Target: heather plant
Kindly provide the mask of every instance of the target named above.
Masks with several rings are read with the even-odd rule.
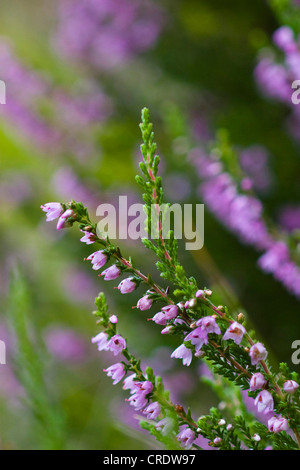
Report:
[[[121,295],[129,294],[138,289],[144,290],[132,312],[133,316],[148,312],[145,321],[150,320],[161,328],[160,334],[174,336],[178,341],[178,347],[171,353],[172,358],[182,360],[183,366],[189,367],[193,361],[202,361],[210,370],[212,375],[205,380],[228,406],[210,409],[208,414],[200,417],[194,416],[193,411],[171,401],[169,393],[164,387],[162,378],[150,368],[142,368],[141,362],[122,333],[122,318],[110,311],[104,294],[100,292],[95,301],[96,309],[93,313],[99,328],[92,340],[100,351],[110,351],[116,358],[116,362],[103,369],[115,385],[121,382],[128,394],[127,403],[138,413],[141,426],[169,449],[201,449],[203,438],[209,446],[224,450],[255,449],[297,449],[300,445],[299,425],[300,421],[299,375],[289,369],[286,363],[281,363],[275,372],[268,362],[269,353],[260,338],[250,331],[244,313],[231,311],[224,305],[214,303],[214,294],[208,286],[199,286],[195,277],[190,277],[178,258],[178,244],[172,229],[166,239],[163,235],[163,217],[159,209],[164,200],[162,181],[158,171],[160,159],[156,152],[153,130],[148,110],[143,108],[141,124],[142,140],[141,151],[143,160],[140,164],[141,175],[136,176],[136,181],[142,189],[146,222],[146,231],[150,234],[155,224],[155,239],[146,237],[142,241],[146,248],[152,251],[156,259],[156,266],[165,287],[137,266],[134,256],[124,256],[117,244],[112,242],[106,232],[99,232],[96,223],[91,220],[88,210],[82,203],[73,200],[69,203],[51,202],[40,206],[46,214],[47,221],[57,220],[57,231],[77,224],[81,234],[81,242],[99,248],[86,258],[94,271],[100,271],[99,277],[107,281],[113,281],[125,275],[117,287]],[[242,398],[245,392],[253,400],[257,412],[269,418],[265,424],[247,410]],[[159,311],[153,315],[148,313],[155,308]]]

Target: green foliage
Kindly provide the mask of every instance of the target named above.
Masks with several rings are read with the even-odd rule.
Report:
[[[47,449],[63,449],[66,445],[67,431],[64,411],[51,394],[47,382],[47,370],[45,369],[46,357],[45,351],[41,343],[38,338],[30,317],[31,304],[28,286],[24,276],[19,271],[15,271],[11,277],[9,308],[10,324],[15,337],[16,344],[16,348],[13,359],[15,372],[26,393],[25,401],[36,421],[38,427],[36,433],[37,445],[42,448]]]

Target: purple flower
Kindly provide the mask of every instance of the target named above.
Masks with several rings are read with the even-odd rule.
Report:
[[[272,244],[268,251],[267,251],[259,258],[258,263],[262,270],[269,273],[273,273],[282,266],[282,264],[289,260],[289,256],[288,249],[287,245],[283,242],[279,242]]]
[[[276,30],[273,36],[273,40],[274,44],[285,52],[289,52],[297,50],[297,46],[295,42],[293,30],[287,26],[283,26]]]
[[[95,270],[97,270],[101,268],[106,264],[107,260],[107,255],[104,254],[102,249],[93,253],[86,258],[86,260],[90,260],[92,264],[92,268]]]
[[[274,416],[268,420],[268,430],[275,433],[278,433],[282,431],[287,431],[289,427],[288,425],[288,421],[284,418],[278,418],[275,416]]]
[[[163,307],[160,312],[159,312],[151,319],[156,323],[162,325],[166,325],[167,321],[176,318],[178,315],[178,307],[175,305],[169,305],[164,307]]]
[[[198,290],[195,295],[197,299],[198,298],[199,298],[203,296],[204,295],[204,291],[202,290]]]
[[[131,395],[129,399],[127,400],[130,404],[132,406],[137,410],[139,410],[143,409],[147,405],[148,401],[145,394],[143,393],[135,392],[135,393]]]
[[[223,337],[223,341],[230,339],[232,339],[236,344],[240,344],[243,338],[243,336],[246,332],[245,328],[239,323],[237,322],[233,322],[228,328],[225,333]]]
[[[115,265],[112,265],[101,273],[100,276],[104,276],[104,280],[113,280],[120,276],[121,272],[121,269]]]
[[[57,230],[60,230],[67,227],[69,224],[67,219],[72,218],[70,217],[74,218],[75,214],[73,210],[69,209],[67,209],[59,218],[57,224]]]
[[[208,339],[207,332],[201,327],[197,327],[185,337],[184,341],[190,341],[195,347],[196,351],[199,351],[203,345],[208,343]]]
[[[117,324],[118,322],[118,317],[116,315],[112,315],[109,317],[109,321],[114,324]]]
[[[123,349],[126,349],[126,342],[125,340],[121,335],[117,334],[110,338],[110,339],[107,344],[107,349],[111,351],[115,356],[122,352]]]
[[[129,278],[122,280],[119,285],[118,288],[122,294],[125,294],[130,293],[134,291],[136,287],[136,283],[131,279],[133,278]]]
[[[159,416],[161,411],[160,406],[158,402],[151,402],[143,411],[143,413],[146,414],[147,419],[152,419],[154,420]]]
[[[96,343],[98,348],[98,351],[107,350],[108,350],[108,337],[107,333],[103,332],[100,332],[100,333],[91,339],[92,343]]]
[[[96,239],[95,235],[91,232],[89,232],[81,230],[82,233],[84,233],[84,235],[80,240],[80,241],[89,245],[94,243]]]
[[[126,378],[123,382],[123,389],[125,390],[129,389],[131,392],[132,394],[135,389],[135,382],[136,374],[134,373],[127,377]]]
[[[219,327],[216,322],[216,319],[212,316],[207,316],[200,319],[196,322],[196,325],[202,328],[207,334],[212,333],[214,333],[220,335],[221,333],[221,331]]]
[[[114,385],[121,381],[125,374],[125,372],[124,365],[121,363],[117,363],[107,368],[109,369],[104,369],[104,372],[106,372],[108,377],[112,377],[113,382],[113,386]]]
[[[146,0],[103,0],[99,1],[89,0],[82,1],[70,0],[62,3],[60,10],[59,27],[55,45],[62,54],[74,60],[78,60],[90,65],[96,69],[102,70],[119,66],[125,63],[136,55],[152,47],[156,42],[163,24],[163,13],[161,8]]]
[[[193,308],[196,304],[196,299],[194,298],[192,299],[191,299],[185,302],[185,306],[184,304],[185,309]]]
[[[153,384],[149,381],[148,380],[144,381],[136,381],[133,383],[134,387],[134,391],[135,389],[137,393],[142,393],[146,395],[147,395],[152,392],[153,388]]]
[[[179,440],[182,445],[187,449],[190,449],[195,439],[195,433],[188,427],[187,427],[180,431],[180,432],[177,436],[177,440]]]
[[[137,304],[137,308],[138,308],[142,311],[148,310],[151,308],[153,301],[154,300],[148,297],[150,296],[146,295],[142,297],[142,298],[138,300]]]
[[[292,394],[299,388],[299,384],[293,380],[287,380],[283,385],[283,390],[288,393],[291,394]]]
[[[50,202],[52,203],[47,203],[43,205],[40,206],[42,210],[46,213],[46,221],[52,221],[60,217],[63,212],[63,208],[61,204],[56,202]]]
[[[164,313],[168,321],[169,320],[170,320],[177,317],[178,315],[178,307],[175,305],[169,305],[167,306],[166,306],[161,309]]]
[[[261,389],[266,383],[266,381],[263,375],[259,372],[254,374],[253,374],[250,381],[250,391]]]
[[[171,332],[173,329],[173,325],[169,325],[167,326],[161,330],[161,334],[167,334],[171,333]]]
[[[255,365],[259,363],[259,361],[264,360],[265,360],[268,354],[267,350],[265,348],[262,343],[257,343],[250,347],[250,349],[249,354],[251,358],[251,361],[252,365]]]
[[[182,344],[176,349],[175,349],[171,355],[171,358],[178,358],[183,360],[183,365],[189,366],[191,364],[192,358],[192,351],[184,346],[184,344]]]
[[[259,413],[268,413],[268,412],[273,410],[274,406],[274,403],[272,395],[266,390],[262,390],[257,396],[255,399],[254,403]]]

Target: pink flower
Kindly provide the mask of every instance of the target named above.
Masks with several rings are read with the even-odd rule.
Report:
[[[245,328],[242,325],[237,322],[233,322],[228,328],[225,333],[223,337],[223,341],[230,339],[232,339],[236,344],[240,344],[243,338],[243,336],[246,332]]]
[[[123,389],[125,390],[129,389],[131,392],[132,394],[135,389],[135,385],[136,381],[134,379],[136,378],[136,374],[134,373],[127,377],[126,378],[123,382]]]
[[[106,372],[108,377],[112,377],[113,382],[113,386],[114,385],[121,381],[125,374],[125,372],[124,365],[121,363],[117,363],[107,368],[109,369],[104,369],[104,372]]]
[[[104,276],[104,280],[113,280],[120,276],[121,272],[120,268],[115,265],[112,265],[101,273],[100,276]]]
[[[274,404],[273,398],[271,394],[266,390],[262,390],[257,396],[255,399],[254,403],[257,408],[259,413],[266,413],[272,410],[273,410]]]
[[[263,375],[259,372],[254,374],[253,374],[250,381],[250,391],[261,389],[266,383],[266,381]]]
[[[192,446],[193,442],[195,439],[195,433],[188,427],[187,427],[181,431],[177,436],[177,440],[179,440],[182,445],[187,449],[188,449]]]
[[[191,299],[185,302],[185,306],[184,304],[185,309],[193,308],[196,304],[196,299],[192,298],[194,299]]]
[[[167,326],[161,330],[161,334],[167,334],[171,333],[171,332],[173,329],[173,325],[169,325]]]
[[[120,353],[121,353],[123,349],[126,349],[126,342],[124,338],[121,335],[117,334],[116,334],[108,341],[107,346],[107,350],[112,351],[115,356]]]
[[[117,324],[118,322],[118,317],[115,315],[113,315],[109,317],[109,321],[114,324]]]
[[[144,414],[146,414],[147,419],[155,419],[159,416],[161,411],[160,406],[158,402],[152,402],[154,403],[150,403],[143,411]]]
[[[218,437],[216,437],[213,442],[213,443],[217,445],[221,444],[222,440],[222,438]]]
[[[200,319],[196,322],[196,325],[202,328],[207,334],[211,333],[215,333],[219,335],[221,334],[221,331],[219,327],[216,322],[216,319],[212,316],[207,316]]]
[[[80,241],[89,245],[94,243],[96,239],[95,235],[91,232],[89,232],[81,230],[81,232],[85,234],[80,240]]]
[[[249,354],[251,358],[251,361],[252,365],[255,365],[259,363],[259,361],[264,360],[265,360],[268,354],[268,353],[262,343],[257,343],[250,347],[250,349]]]
[[[197,299],[198,298],[199,298],[203,296],[204,292],[203,290],[198,290],[195,295]]]
[[[143,393],[135,392],[127,401],[137,410],[139,410],[143,408],[147,405],[148,401],[145,394]]]
[[[160,312],[159,312],[151,319],[156,323],[162,325],[166,325],[167,321],[176,318],[178,315],[178,307],[175,305],[169,305],[164,307],[163,307]]]
[[[178,315],[178,307],[175,305],[169,305],[164,307],[160,310],[166,315],[167,320],[170,320],[177,317]]]
[[[274,416],[268,420],[268,430],[275,433],[278,433],[282,431],[287,431],[289,427],[288,425],[288,421],[284,418],[278,418]]]
[[[189,366],[191,364],[192,358],[192,351],[184,346],[184,344],[182,344],[176,349],[175,349],[171,355],[171,358],[178,358],[183,360],[183,365]]]
[[[97,270],[101,268],[105,265],[107,261],[107,257],[103,252],[103,250],[100,250],[93,253],[86,258],[86,260],[90,260],[92,264],[92,268],[95,270]]]
[[[153,388],[153,384],[149,381],[147,380],[145,381],[135,381],[133,385],[134,385],[134,389],[139,393],[143,393],[146,395],[147,395],[152,392]]]
[[[68,209],[59,217],[57,224],[57,230],[60,230],[67,227],[69,225],[67,219],[71,218],[71,217],[75,216],[74,210]]]
[[[291,394],[292,394],[298,389],[299,385],[298,383],[292,380],[287,380],[283,385],[283,390],[288,393]]]
[[[52,221],[60,217],[63,212],[63,208],[61,204],[56,202],[50,202],[52,203],[47,203],[43,205],[40,206],[42,210],[46,213],[46,221]]]
[[[152,317],[152,321],[153,321],[157,324],[162,325],[166,325],[167,321],[166,314],[165,316],[164,312],[159,312]]]
[[[145,294],[137,303],[137,308],[138,308],[142,311],[149,310],[151,308],[153,301],[153,300],[146,295]]]
[[[98,351],[106,350],[108,349],[107,344],[108,346],[108,336],[106,333],[102,332],[101,332],[93,338],[91,339],[92,343],[96,343],[98,348]]]
[[[119,285],[118,288],[122,294],[125,294],[130,293],[134,291],[136,287],[136,283],[131,279],[133,278],[129,278],[122,280]]]
[[[200,327],[198,327],[191,332],[185,337],[184,341],[190,341],[195,347],[196,351],[199,351],[203,345],[208,343],[208,337],[206,331]]]

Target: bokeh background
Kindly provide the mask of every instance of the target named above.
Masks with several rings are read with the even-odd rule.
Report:
[[[146,321],[147,316],[132,308],[142,291],[124,297],[113,289],[114,283],[102,282],[83,259],[94,250],[80,242],[78,229],[57,231],[54,223],[47,223],[40,207],[44,202],[77,200],[86,204],[93,219],[97,205],[103,202],[116,203],[119,195],[128,195],[131,202],[140,202],[140,191],[133,178],[138,171],[140,136],[139,126],[141,109],[146,106],[151,110],[167,201],[185,203],[205,203],[205,248],[198,252],[187,252],[181,246],[181,259],[188,273],[195,276],[199,285],[213,289],[215,303],[227,304],[232,310],[245,312],[258,337],[270,348],[273,366],[284,360],[291,366],[292,342],[300,337],[299,309],[300,277],[296,267],[299,261],[300,195],[300,154],[297,112],[290,100],[292,79],[300,79],[300,61],[296,51],[292,62],[272,35],[285,23],[298,33],[300,10],[296,2],[219,0],[95,0],[25,1],[11,0],[0,5],[0,79],[6,82],[6,105],[0,105],[0,196],[1,206],[0,257],[0,338],[7,344],[7,365],[0,365],[0,447],[7,449],[65,448],[86,449],[138,449],[157,448],[157,443],[139,431],[133,410],[124,402],[126,394],[101,371],[113,358],[96,351],[90,340],[98,331],[92,314],[95,296],[103,290],[107,296],[111,312],[119,316],[121,330],[138,356],[162,376],[174,400],[191,406],[195,417],[204,413],[219,400],[201,380],[202,368],[196,365],[188,370],[169,358],[177,340],[160,335],[156,325]],[[294,266],[287,279],[264,272],[257,262],[264,251],[255,241],[256,225],[248,222],[246,237],[229,224],[228,204],[221,215],[203,190],[203,162],[212,147],[217,157],[222,153],[224,169],[241,192],[259,201],[258,215],[265,221],[274,240],[280,239],[290,251]],[[123,252],[141,263],[141,269],[158,279],[153,257],[141,243],[121,242]]]

